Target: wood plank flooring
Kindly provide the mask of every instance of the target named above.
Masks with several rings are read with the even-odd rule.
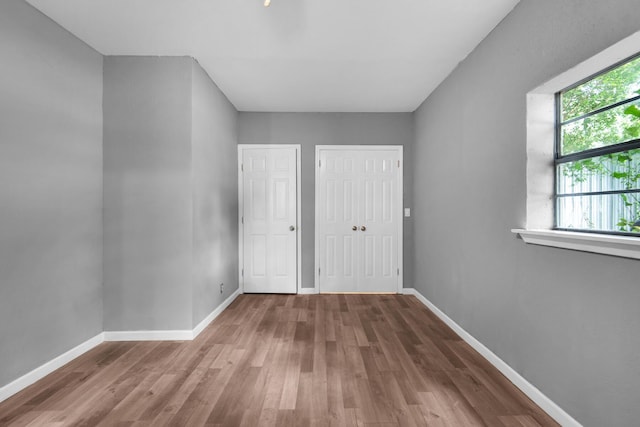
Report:
[[[425,307],[413,296],[389,295],[240,295],[196,340],[189,342],[126,342],[104,343],[0,404],[0,426],[329,426],[553,426],[558,425]]]

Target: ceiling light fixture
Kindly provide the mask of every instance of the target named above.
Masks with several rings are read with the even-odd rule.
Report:
[[[264,6],[267,7],[269,7],[271,2],[271,0],[265,0],[264,2]]]

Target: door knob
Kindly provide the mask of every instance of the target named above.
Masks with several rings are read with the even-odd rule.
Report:
[[[357,231],[358,227],[354,225],[352,228],[353,231]]]
[[[362,225],[364,226],[361,226],[361,231],[366,231],[366,226]]]
[[[295,226],[291,225],[289,228],[290,231],[294,231],[295,230]]]

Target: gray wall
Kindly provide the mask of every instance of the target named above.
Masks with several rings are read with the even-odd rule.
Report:
[[[302,287],[314,287],[314,264],[315,170],[315,145],[404,145],[404,207],[412,207],[413,187],[413,148],[414,134],[413,115],[409,113],[263,113],[241,112],[239,116],[238,144],[300,144],[302,151],[302,189]],[[413,217],[404,219],[404,287],[413,287]]]
[[[84,44],[21,0],[3,0],[0,6],[0,224],[0,387],[81,343],[102,331],[102,108],[102,56]]]
[[[105,330],[191,329],[237,288],[237,183],[236,177],[237,111],[192,58],[109,57],[105,58],[21,0],[7,0],[0,3],[0,179],[0,356],[0,387]],[[219,294],[220,282],[225,282],[225,294]]]
[[[192,215],[191,162],[192,59],[185,57],[168,58],[144,57],[104,57],[104,293],[105,331],[192,329]]]
[[[209,314],[232,293],[238,288],[238,231],[237,156],[237,111],[198,64],[193,61],[192,120],[193,209],[193,254],[194,258],[193,295],[193,323],[194,327]],[[224,283],[224,293],[220,294],[220,283]]]
[[[525,225],[526,180],[525,175],[525,93],[640,28],[640,10],[636,0],[605,1],[551,0],[523,0],[510,14],[416,111],[415,182],[421,190],[415,193],[416,262],[415,266],[416,288],[436,305],[585,426],[629,426],[638,424],[640,387],[640,261],[523,244],[509,230]]]

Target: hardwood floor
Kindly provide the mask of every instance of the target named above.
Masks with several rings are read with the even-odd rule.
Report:
[[[549,426],[557,424],[425,307],[413,296],[389,295],[240,295],[196,340],[189,342],[130,342],[104,343],[11,398],[0,404],[0,425],[19,426],[206,426],[506,426]]]

